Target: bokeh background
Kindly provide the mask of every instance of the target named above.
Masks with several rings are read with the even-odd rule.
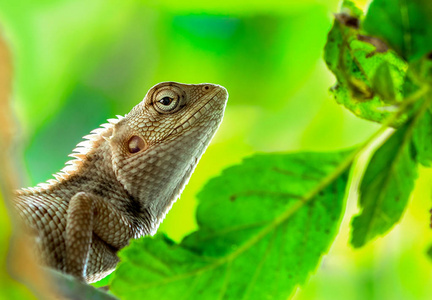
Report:
[[[323,62],[322,57],[326,36],[339,3],[335,0],[198,1],[158,0],[141,1],[123,0],[0,0],[0,29],[10,48],[14,70],[11,104],[16,121],[14,156],[19,174],[19,186],[31,186],[48,179],[63,167],[68,155],[82,137],[114,115],[126,113],[143,98],[149,88],[160,81],[177,81],[187,83],[211,82],[221,84],[228,89],[230,96],[223,124],[201,161],[180,199],[174,206],[160,228],[176,241],[196,228],[194,214],[196,203],[195,195],[208,179],[217,175],[225,168],[256,152],[329,151],[350,147],[361,143],[378,128],[377,124],[359,119],[333,101],[328,90],[335,80]],[[351,193],[339,235],[315,274],[294,294],[296,299],[432,299],[432,263],[425,254],[432,241],[428,211],[431,205],[432,171],[421,168],[418,183],[408,210],[399,225],[389,234],[358,250],[349,247],[349,221],[357,211],[355,193]],[[24,286],[5,278],[0,285],[0,297],[20,299],[32,297]],[[1,266],[5,265],[10,228],[3,208],[1,216],[2,225]],[[367,1],[355,1],[364,9]],[[7,277],[3,270],[0,279]]]

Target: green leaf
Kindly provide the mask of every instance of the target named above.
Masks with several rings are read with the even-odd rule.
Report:
[[[369,36],[361,28],[361,18],[360,11],[349,1],[344,1],[341,13],[336,15],[333,27],[329,32],[324,54],[324,58],[329,68],[336,77],[337,83],[331,90],[338,103],[342,104],[356,115],[369,120],[380,122],[387,118],[390,113],[385,108],[388,102],[401,101],[403,97],[402,90],[407,66],[406,62],[390,49],[379,39]]]
[[[386,0],[374,0],[370,5],[369,9],[363,24],[365,30],[371,34],[384,40],[406,60],[418,59],[432,50],[432,1],[428,0],[406,0],[402,1]]]
[[[367,168],[360,186],[359,202],[362,209],[361,213],[353,218],[352,225],[352,237],[351,244],[355,247],[361,247],[377,236],[383,234],[392,228],[399,220],[406,206],[413,187],[417,172],[415,157],[415,152],[411,140],[414,123],[413,118],[394,133],[374,154]]]
[[[414,81],[418,86],[422,86],[427,85],[432,86],[432,53],[428,55],[421,58],[410,63],[408,71],[408,74],[410,78],[410,80]]]
[[[389,64],[386,62],[382,62],[377,69],[373,77],[373,81],[372,82],[373,88],[383,101],[392,103],[395,99],[395,90],[392,78],[391,76]]]
[[[120,252],[121,262],[114,275],[111,290],[122,299],[176,299],[180,297],[186,299],[286,299],[294,290],[297,285],[304,283],[309,274],[316,268],[322,255],[327,251],[336,234],[344,205],[344,194],[347,181],[347,171],[353,158],[348,152],[338,153],[312,153],[257,155],[245,160],[242,164],[226,169],[220,176],[209,181],[198,195],[200,202],[197,212],[199,230],[186,237],[179,245],[160,235],[133,241],[130,246]]]
[[[414,129],[413,136],[413,142],[415,146],[417,153],[417,161],[423,165],[427,167],[432,167],[432,108],[429,108],[424,114],[417,125]]]

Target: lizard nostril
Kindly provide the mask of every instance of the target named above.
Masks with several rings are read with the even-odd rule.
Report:
[[[207,91],[211,88],[207,85],[205,85],[203,88],[204,91]]]

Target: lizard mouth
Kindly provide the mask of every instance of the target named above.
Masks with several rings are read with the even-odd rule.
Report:
[[[226,102],[227,96],[227,92],[225,88],[218,86],[210,95],[209,99],[205,102],[192,111],[190,115],[187,119],[181,121],[181,123],[173,129],[170,135],[176,133],[181,129],[185,129],[193,124],[195,120],[197,120],[201,115],[202,110],[206,108],[211,110],[210,102],[217,101],[219,102],[215,105],[221,108],[217,107],[216,112],[222,112]]]

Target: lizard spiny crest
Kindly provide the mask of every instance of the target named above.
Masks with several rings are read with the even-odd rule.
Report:
[[[55,179],[49,179],[45,182],[40,183],[34,187],[23,188],[17,192],[22,195],[43,192],[44,190],[52,188],[58,184],[68,180],[73,175],[78,172],[86,159],[87,154],[98,147],[105,138],[107,133],[111,132],[114,125],[118,123],[125,116],[117,115],[117,118],[107,119],[108,123],[101,124],[99,128],[93,130],[87,135],[83,136],[84,141],[78,143],[75,149],[68,156],[73,158],[65,163],[66,166],[58,172],[53,175]]]

